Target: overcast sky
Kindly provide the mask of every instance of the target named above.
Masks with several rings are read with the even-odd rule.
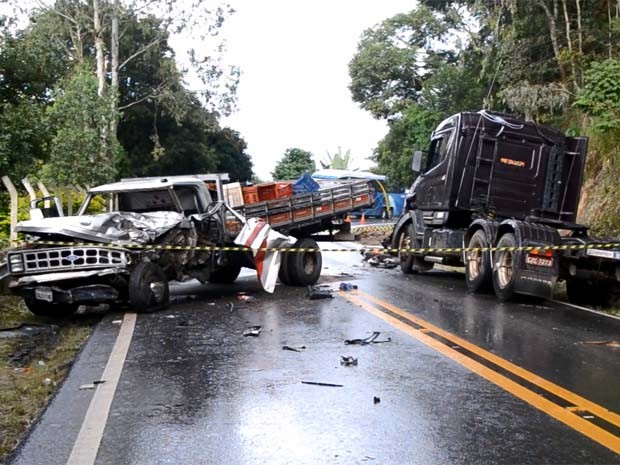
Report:
[[[252,155],[255,172],[263,179],[267,179],[286,148],[297,147],[313,152],[316,160],[325,159],[327,151],[334,152],[340,147],[344,150],[350,149],[355,158],[352,167],[366,168],[371,164],[366,159],[387,130],[384,122],[375,120],[351,100],[347,65],[355,53],[357,44],[363,30],[397,13],[409,11],[414,8],[414,0],[389,0],[371,1],[349,0],[229,0],[236,12],[224,25],[222,34],[227,39],[229,60],[241,67],[242,73],[238,94],[238,111],[222,123],[238,130],[248,143],[248,152]]]

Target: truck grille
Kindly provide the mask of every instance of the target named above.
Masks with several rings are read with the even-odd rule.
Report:
[[[67,271],[83,269],[103,268],[113,266],[124,266],[128,264],[128,257],[125,251],[114,249],[94,247],[69,247],[65,248],[43,249],[15,252],[9,255],[21,254],[23,258],[24,274],[60,271]]]

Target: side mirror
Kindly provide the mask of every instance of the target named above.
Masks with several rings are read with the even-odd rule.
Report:
[[[412,171],[416,173],[420,173],[421,171],[422,159],[422,151],[414,151],[413,155],[412,164]]]

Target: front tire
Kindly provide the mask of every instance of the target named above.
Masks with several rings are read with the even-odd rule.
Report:
[[[79,309],[79,304],[55,304],[29,298],[24,300],[24,302],[29,311],[35,315],[44,317],[61,319],[66,318],[74,314]]]
[[[489,251],[477,251],[467,251],[466,273],[465,274],[467,287],[473,293],[488,291],[492,290],[492,269]],[[468,249],[480,249],[489,247],[489,242],[485,233],[482,229],[475,232],[472,236],[468,245]]]
[[[519,253],[513,250],[498,251],[495,252],[493,270],[492,274],[493,278],[493,285],[496,295],[500,301],[504,302],[513,299],[515,295],[514,288],[516,280],[516,272],[518,268]],[[500,239],[497,245],[497,249],[504,248],[516,248],[516,239],[514,233],[505,233]]]
[[[162,268],[151,262],[140,262],[131,273],[128,288],[129,302],[133,310],[140,313],[151,313],[166,308],[169,303],[169,286],[168,281]]]
[[[406,227],[402,228],[399,233],[398,238],[396,242],[398,250],[398,254],[401,271],[405,274],[413,274],[413,254],[409,253],[405,251],[411,248],[412,226],[410,222]]]
[[[311,252],[293,252],[289,253],[288,262],[286,265],[286,270],[290,281],[290,285],[297,286],[305,286],[315,284],[319,279],[322,268],[322,256],[317,242],[310,238],[305,238],[297,241],[293,248],[308,249],[315,249]]]

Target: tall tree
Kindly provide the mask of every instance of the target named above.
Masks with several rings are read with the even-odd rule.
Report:
[[[331,153],[327,152],[327,159],[324,161],[320,161],[321,166],[325,169],[329,168],[332,169],[341,169],[345,170],[350,169],[350,164],[352,160],[350,148],[343,152],[339,146],[337,152]]]
[[[281,160],[276,165],[275,169],[271,174],[275,180],[291,180],[296,179],[305,173],[311,173],[315,171],[316,167],[312,153],[298,148],[288,148],[285,152]]]

